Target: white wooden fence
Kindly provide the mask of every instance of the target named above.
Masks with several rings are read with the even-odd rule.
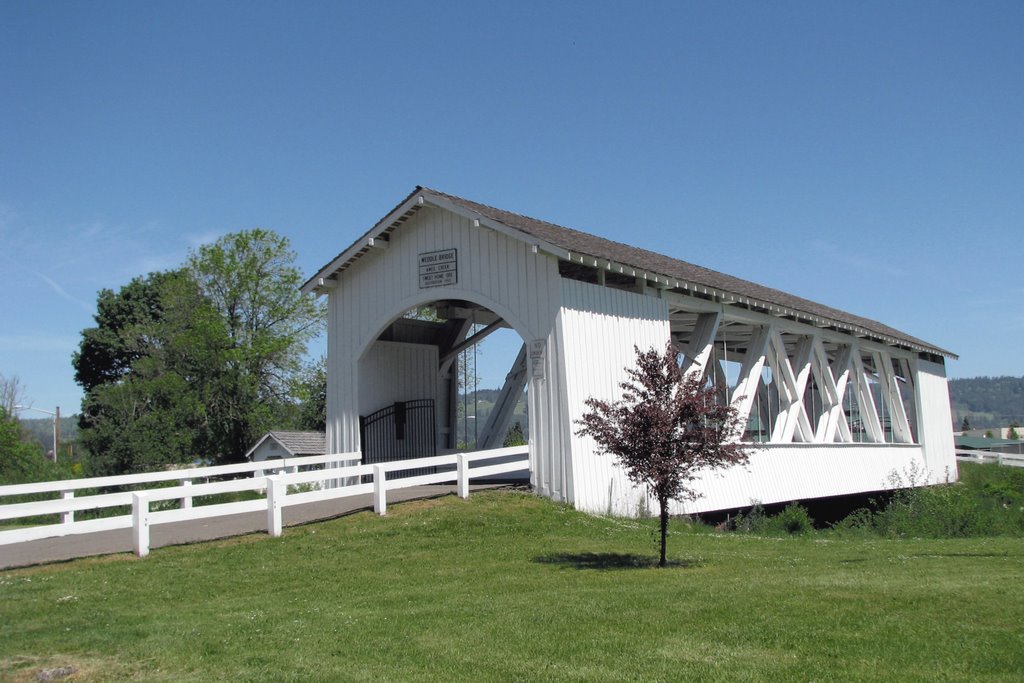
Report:
[[[280,536],[282,527],[282,509],[288,506],[373,493],[374,511],[386,514],[386,491],[420,485],[456,482],[458,496],[468,498],[470,480],[524,470],[528,465],[528,446],[513,447],[375,464],[341,464],[361,461],[360,453],[346,453],[132,475],[35,483],[0,487],[0,502],[12,496],[42,493],[60,495],[57,499],[22,503],[0,504],[0,521],[56,514],[60,516],[60,523],[30,526],[0,531],[0,545],[60,536],[132,527],[134,550],[141,558],[149,553],[150,529],[151,525],[266,510],[268,532],[271,536]],[[194,506],[191,500],[197,496],[209,496],[255,490],[261,497],[250,500]],[[177,480],[178,486],[143,488],[139,490],[74,497],[75,491],[120,486],[141,486]],[[74,521],[74,512],[130,505],[132,513],[81,521]],[[388,473],[417,468],[446,466],[454,469],[412,477],[388,479]],[[193,483],[197,480],[249,473],[253,475],[210,483]],[[177,509],[152,510],[153,502],[178,501]],[[302,491],[302,484],[319,484],[324,488]],[[308,466],[324,466],[317,470],[297,471]],[[359,483],[365,475],[371,478],[370,483]],[[289,492],[288,486],[296,486],[295,492]]]
[[[956,449],[956,457],[958,461],[966,462],[987,463],[995,463],[1000,465],[1018,467],[1024,467],[1024,454],[1002,453],[976,450]]]

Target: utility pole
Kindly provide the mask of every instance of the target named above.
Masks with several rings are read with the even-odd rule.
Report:
[[[56,406],[56,412],[52,412],[29,406],[15,405],[14,409],[19,411],[26,410],[31,410],[53,416],[53,442],[52,461],[57,463],[58,452],[60,437],[60,407]]]
[[[53,456],[53,462],[56,463],[58,457],[60,442],[60,408],[58,405],[54,416],[53,429],[53,441],[54,445]]]

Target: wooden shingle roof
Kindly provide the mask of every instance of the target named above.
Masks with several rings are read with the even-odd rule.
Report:
[[[645,272],[698,287],[709,288],[737,302],[752,302],[758,306],[768,305],[782,309],[796,318],[830,323],[854,333],[863,332],[889,342],[906,345],[914,349],[956,359],[955,354],[882,323],[781,291],[651,251],[606,239],[595,235],[504,210],[428,188],[417,186],[410,195],[372,229],[318,273],[303,289],[311,290],[317,277],[323,278],[345,268],[367,252],[366,242],[397,228],[395,223],[404,222],[417,207],[412,203],[418,196],[458,209],[463,213],[499,224],[514,231],[556,247],[572,255],[582,255],[624,265]],[[404,207],[411,207],[410,211],[401,212]]]
[[[293,457],[302,456],[325,455],[326,451],[325,433],[312,431],[271,431],[260,438],[257,442],[246,454],[246,459],[250,459],[253,453],[265,442],[269,439],[276,441]]]

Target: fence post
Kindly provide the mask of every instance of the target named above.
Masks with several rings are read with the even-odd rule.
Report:
[[[382,465],[378,464],[373,466],[374,478],[374,510],[378,515],[386,515],[386,473]]]
[[[72,510],[61,513],[61,522],[64,524],[69,524],[74,522],[74,511]],[[74,490],[66,490],[61,492],[61,498],[64,500],[69,500],[74,498]]]
[[[192,503],[193,503],[191,495],[186,495],[180,499],[180,509],[187,509],[192,508]],[[192,485],[192,479],[181,479],[180,482],[182,486],[188,487]]]
[[[140,557],[146,557],[149,553],[150,540],[149,519],[149,502],[147,493],[134,492],[132,496],[133,544],[135,554]]]
[[[457,483],[458,496],[464,499],[468,499],[469,495],[469,463],[466,458],[465,454],[460,453],[457,457],[458,485]]]
[[[282,532],[282,505],[283,499],[288,490],[281,480],[279,475],[267,476],[267,531],[270,536],[275,537],[281,536]]]

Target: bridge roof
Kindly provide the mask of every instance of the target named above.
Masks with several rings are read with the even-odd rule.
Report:
[[[630,267],[666,283],[669,288],[690,292],[698,291],[723,303],[769,310],[814,324],[832,325],[849,332],[878,338],[883,341],[955,359],[955,354],[882,323],[775,289],[651,251],[484,204],[418,185],[397,207],[305,284],[303,291],[315,291],[324,280],[343,270],[370,251],[373,239],[387,239],[387,233],[396,229],[425,204],[439,206],[495,226],[503,226],[511,235],[540,244],[543,249],[570,261],[601,261]]]

